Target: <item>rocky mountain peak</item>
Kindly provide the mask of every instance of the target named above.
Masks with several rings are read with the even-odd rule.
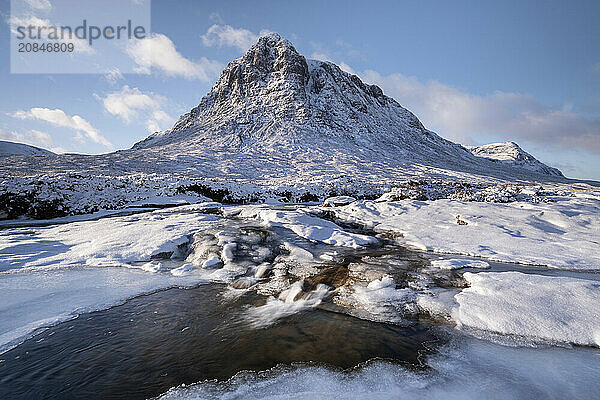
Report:
[[[272,85],[271,91],[286,89],[302,90],[310,78],[306,59],[298,53],[290,42],[282,38],[275,33],[260,37],[256,44],[251,47],[244,56],[232,62],[226,67],[217,83],[211,91],[216,92],[217,102],[227,101],[231,96],[242,97],[253,94],[253,91],[269,81],[274,81],[277,85]]]
[[[197,139],[203,131],[222,132],[221,141],[237,145],[244,144],[263,145],[267,139],[270,144],[304,141],[308,137],[312,139],[360,142],[361,147],[375,145],[375,138],[397,144],[414,140],[406,134],[430,135],[415,116],[392,99],[384,95],[380,87],[363,83],[359,77],[343,71],[333,63],[315,60],[308,60],[297,51],[291,43],[277,34],[273,33],[262,37],[241,57],[229,63],[211,90],[191,112],[183,115],[171,130],[158,134],[139,144],[138,147],[177,141],[185,137]]]
[[[262,157],[275,157],[282,163],[302,163],[305,157],[298,154],[311,154],[310,159],[320,158],[322,162],[329,163],[332,154],[337,154],[344,159],[354,157],[353,165],[379,163],[399,166],[407,162],[456,169],[523,167],[535,172],[549,173],[553,172],[527,160],[504,163],[471,152],[459,145],[446,140],[425,128],[416,116],[389,97],[377,86],[364,83],[358,76],[347,73],[331,62],[308,60],[297,51],[291,43],[277,34],[273,33],[262,37],[241,57],[229,63],[210,91],[195,108],[180,118],[172,129],[154,134],[134,146],[134,150],[150,148],[160,149],[162,154],[258,154]]]

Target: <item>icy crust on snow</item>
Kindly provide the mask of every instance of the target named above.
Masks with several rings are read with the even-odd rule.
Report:
[[[6,271],[46,267],[52,268],[83,265],[100,266],[119,266],[138,261],[148,261],[154,257],[168,258],[179,255],[185,256],[178,253],[190,241],[190,235],[216,221],[219,217],[193,212],[180,212],[176,209],[166,209],[154,212],[121,217],[110,217],[94,221],[76,222],[57,226],[7,229],[0,231],[0,271]]]
[[[400,241],[424,250],[476,256],[493,260],[544,265],[557,268],[580,270],[600,270],[600,192],[576,192],[574,197],[554,196],[552,202],[515,202],[503,204],[479,202],[468,202],[445,199],[434,201],[401,200],[393,202],[359,201],[340,208],[328,208],[341,221],[356,223],[379,232],[385,232],[394,236]]]
[[[375,237],[347,232],[333,222],[327,221],[313,216],[302,210],[288,211],[249,206],[241,209],[240,216],[246,218],[254,218],[269,226],[275,226],[289,229],[299,236],[312,241],[316,241],[331,245],[346,247],[358,248],[379,243]]]
[[[481,260],[458,259],[449,259],[435,260],[431,261],[431,265],[436,268],[451,270],[465,268],[472,268],[485,269],[489,268],[489,263]]]
[[[126,268],[112,267],[110,268],[69,268],[0,275],[0,353],[12,348],[45,327],[76,318],[81,314],[117,305],[134,296],[170,287],[185,287],[195,285],[201,280],[196,275],[174,276],[168,273],[152,273]]]
[[[225,382],[201,382],[194,385],[175,387],[162,396],[160,400],[229,399],[366,399],[516,399],[588,399],[596,397],[600,389],[598,354],[589,350],[552,348],[548,349],[513,348],[471,339],[441,348],[439,354],[428,358],[426,364],[429,368],[424,371],[411,370],[397,364],[382,362],[372,362],[350,371],[342,372],[318,366],[301,366],[277,368],[263,372],[242,372]]]
[[[463,276],[470,286],[454,296],[458,306],[451,314],[457,325],[507,335],[512,335],[556,342],[563,342],[600,347],[600,283],[581,279],[561,277],[550,277],[513,272],[491,273],[473,273],[467,272]]]

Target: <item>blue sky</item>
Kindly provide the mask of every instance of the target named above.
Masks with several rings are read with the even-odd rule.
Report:
[[[168,128],[178,116],[196,105],[218,77],[221,68],[246,50],[261,32],[274,31],[289,39],[304,56],[333,61],[371,83],[375,83],[419,117],[426,126],[447,138],[467,145],[512,140],[544,162],[562,169],[567,176],[600,180],[600,2],[498,1],[370,1],[183,1],[153,0],[151,4],[152,35],[145,42],[123,51],[123,56],[139,67],[150,67],[151,74],[125,73],[99,74],[10,74],[10,0],[0,0],[0,12],[4,28],[0,30],[0,45],[5,54],[0,60],[0,138],[28,143],[58,151],[100,153],[129,147],[149,134],[151,130]],[[53,0],[23,0],[41,14],[52,15]],[[143,57],[149,47],[162,56],[148,60]]]

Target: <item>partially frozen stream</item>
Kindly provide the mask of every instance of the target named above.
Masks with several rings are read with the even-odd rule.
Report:
[[[0,354],[0,398],[146,398],[159,395],[176,386],[198,384],[169,391],[167,398],[325,398],[401,397],[586,398],[600,390],[600,354],[595,347],[571,347],[594,339],[594,309],[588,321],[557,333],[552,322],[541,321],[538,329],[547,336],[503,335],[504,324],[495,333],[466,326],[457,331],[453,324],[477,317],[473,296],[492,293],[483,285],[505,275],[516,282],[531,280],[541,289],[554,279],[584,299],[595,294],[599,274],[484,261],[480,259],[428,253],[405,248],[387,237],[349,227],[342,228],[295,207],[218,209],[213,206],[167,210],[52,226],[4,229],[0,234],[6,244],[0,252],[1,337],[6,351]],[[510,303],[499,303],[489,296],[480,301],[489,310],[519,311]],[[465,294],[460,291],[472,285],[476,292]],[[557,310],[569,315],[558,301]],[[86,234],[99,238],[86,242]],[[499,283],[492,290],[504,290]]]

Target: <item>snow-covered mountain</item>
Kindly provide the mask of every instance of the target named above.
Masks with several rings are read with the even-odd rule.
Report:
[[[181,116],[172,129],[153,134],[130,149],[99,155],[66,154],[49,157],[0,156],[0,176],[5,178],[0,184],[0,215],[52,216],[165,201],[179,195],[209,197],[216,201],[251,202],[272,200],[291,201],[313,201],[340,194],[374,198],[395,188],[403,188],[416,198],[477,197],[472,191],[484,190],[482,186],[515,182],[562,182],[566,179],[556,170],[524,156],[505,162],[475,155],[465,147],[446,140],[425,128],[418,118],[374,85],[365,84],[359,77],[346,73],[333,63],[306,59],[298,53],[291,43],[274,33],[260,38],[245,55],[229,64],[213,87],[190,112]],[[430,197],[423,192],[440,192]],[[418,191],[411,182],[418,182]],[[442,180],[444,189],[437,187]]]
[[[11,155],[52,155],[55,154],[50,151],[33,146],[25,144],[6,141],[0,141],[0,156]]]
[[[338,171],[355,171],[361,168],[359,164],[392,168],[403,167],[408,163],[417,163],[439,168],[482,173],[492,173],[499,168],[504,175],[520,175],[522,164],[516,163],[499,164],[477,157],[460,145],[451,142],[426,129],[417,117],[393,99],[384,95],[379,87],[363,83],[356,75],[348,74],[332,63],[306,59],[298,53],[290,42],[274,33],[261,38],[244,56],[232,62],[226,67],[218,81],[197,107],[181,117],[172,129],[152,135],[134,146],[132,150],[159,149],[164,155],[173,156],[184,153],[241,154],[257,154],[260,159],[270,158],[281,167],[280,172],[292,169],[305,169],[307,160],[312,160],[314,164],[331,164],[333,160]],[[546,175],[552,168],[527,168],[527,172]],[[273,173],[267,165],[261,165],[261,172]]]
[[[503,143],[494,143],[485,145],[468,147],[469,150],[476,156],[492,159],[508,165],[533,171],[542,174],[560,176],[564,176],[558,169],[545,165],[530,154],[526,152],[514,142],[505,142]]]
[[[364,84],[356,75],[350,75],[331,63],[304,59],[290,43],[275,33],[261,38],[243,57],[230,63],[212,89],[201,101],[199,105],[180,118],[172,129],[153,135],[134,146],[135,150],[160,146],[169,152],[179,152],[183,149],[208,148],[238,152],[247,149],[287,153],[302,149],[341,150],[349,154],[358,154],[365,151],[388,153],[387,157],[405,160],[438,160],[442,158],[472,158],[462,147],[445,140],[425,129],[418,119],[394,100],[384,95],[380,87]]]
[[[0,173],[17,174],[74,172],[78,170],[111,175],[138,173],[168,174],[190,178],[223,179],[283,186],[295,186],[309,182],[326,183],[344,178],[366,182],[392,182],[406,179],[443,178],[544,180],[558,177],[544,169],[523,168],[519,163],[500,163],[474,155],[464,147],[446,140],[425,128],[418,118],[392,98],[385,96],[378,86],[365,84],[358,76],[346,73],[333,63],[306,59],[298,53],[290,42],[273,33],[262,37],[240,58],[230,63],[207,95],[202,98],[198,106],[182,116],[171,129],[153,134],[130,149],[98,156],[64,155],[46,161],[37,160],[33,169],[27,160],[17,160],[7,164],[0,163]]]

